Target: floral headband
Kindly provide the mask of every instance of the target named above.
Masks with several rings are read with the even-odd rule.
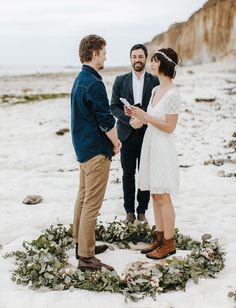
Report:
[[[156,53],[159,54],[163,55],[165,59],[169,61],[170,62],[172,62],[176,67],[178,64],[174,62],[171,58],[167,56],[164,52],[157,50]]]

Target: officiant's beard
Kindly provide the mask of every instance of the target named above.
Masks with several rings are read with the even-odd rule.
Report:
[[[144,70],[145,68],[145,63],[137,62],[132,65],[134,70],[137,72],[140,72]]]

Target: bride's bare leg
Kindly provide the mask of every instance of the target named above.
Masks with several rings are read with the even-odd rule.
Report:
[[[160,210],[163,224],[164,230],[164,238],[168,240],[169,239],[173,238],[175,230],[175,213],[174,208],[172,203],[171,198],[169,194],[165,193],[166,194],[159,194],[155,196],[155,200],[157,200],[159,206],[158,207]],[[157,214],[158,215],[159,211]]]
[[[162,231],[164,230],[163,219],[162,221],[161,205],[157,199],[156,198],[157,195],[153,194],[152,196],[153,202],[153,207],[155,222],[156,227],[156,231]]]
[[[161,206],[156,198],[156,194],[152,194],[153,204],[153,208],[155,221],[156,229],[156,235],[151,243],[149,243],[146,247],[141,250],[141,253],[143,253],[147,254],[155,250],[156,250],[162,246],[163,242],[164,233],[164,229],[161,210]]]
[[[164,238],[161,245],[158,248],[151,251],[146,254],[147,257],[153,259],[162,259],[168,256],[176,253],[176,247],[174,238],[175,218],[175,213],[173,205],[169,194],[165,193],[166,194],[156,194],[155,196],[155,200],[157,205],[160,205],[155,208],[160,208],[160,211],[162,219],[164,230]],[[157,218],[157,223],[159,223],[159,221]],[[158,216],[158,211],[157,214]]]

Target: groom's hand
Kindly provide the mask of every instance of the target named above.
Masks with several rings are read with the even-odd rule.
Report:
[[[133,127],[134,129],[138,129],[142,127],[143,126],[143,122],[137,118],[133,118],[135,117],[131,118],[130,122],[129,122],[132,128]]]
[[[120,141],[119,139],[117,145],[113,146],[113,156],[114,156],[120,152],[122,145],[122,143]]]

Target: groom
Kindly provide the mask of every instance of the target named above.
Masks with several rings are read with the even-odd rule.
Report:
[[[148,54],[146,47],[141,44],[135,44],[130,51],[130,59],[132,67],[132,71],[130,73],[116,77],[113,87],[111,102],[111,110],[114,116],[118,119],[117,124],[118,137],[122,141],[121,156],[121,164],[123,171],[123,175],[122,179],[123,183],[124,207],[127,214],[126,217],[126,222],[132,222],[136,219],[135,212],[135,176],[137,164],[139,166],[142,143],[146,127],[139,119],[133,119],[125,114],[123,104],[120,100],[120,98],[126,98],[129,103],[137,105],[146,111],[150,98],[152,89],[159,84],[159,79],[144,71]],[[150,191],[142,191],[138,190],[137,195],[138,206],[137,209],[137,217],[139,221],[147,223],[145,212],[148,206],[150,195]]]
[[[79,260],[78,269],[84,269],[97,270],[103,267],[113,271],[113,267],[103,263],[94,255],[104,251],[108,248],[106,245],[100,246],[95,246],[95,229],[97,216],[101,207],[108,179],[111,159],[113,155],[117,154],[120,150],[121,144],[117,137],[115,126],[115,120],[110,112],[110,108],[105,87],[99,72],[103,68],[106,57],[106,42],[101,36],[91,34],[85,37],[80,41],[79,51],[80,59],[82,64],[82,69],[74,82],[71,94],[71,122],[73,146],[78,160],[80,163],[80,183],[78,195],[75,204],[73,228],[73,238],[76,245],[76,256]]]

